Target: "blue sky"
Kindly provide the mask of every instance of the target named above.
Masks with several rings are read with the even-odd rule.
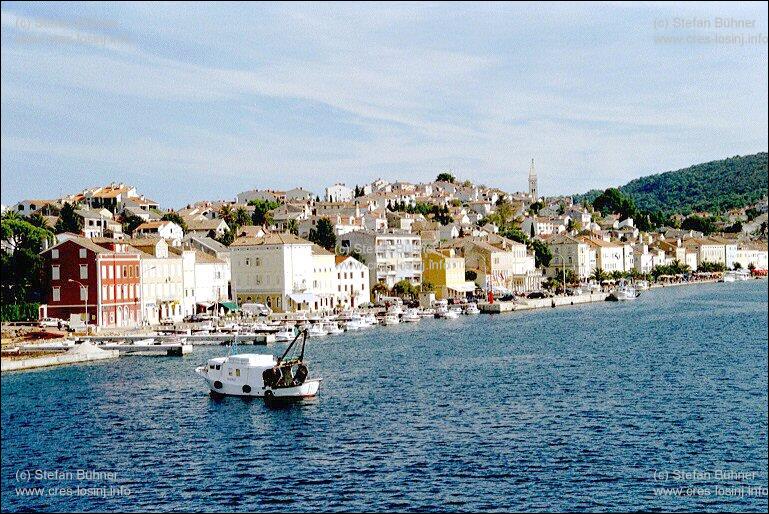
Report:
[[[623,184],[632,178],[724,157],[767,150],[767,3],[726,3],[691,4],[349,4],[36,4],[2,3],[2,202],[7,205],[25,198],[48,198],[121,179],[170,208],[201,199],[230,199],[244,189],[303,186],[317,192],[337,181],[360,185],[378,177],[420,181],[449,168],[458,176],[511,191],[525,190],[529,159],[536,158],[541,194],[564,194]],[[754,27],[718,28],[716,18],[754,22]],[[711,24],[690,29],[674,27],[675,19]],[[733,43],[723,39],[735,36],[764,38]],[[714,44],[701,38],[720,37]]]

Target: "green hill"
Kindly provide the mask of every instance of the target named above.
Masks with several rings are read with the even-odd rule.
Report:
[[[750,205],[767,195],[767,152],[751,155],[739,156],[692,166],[684,169],[648,176],[633,180],[619,189],[633,199],[637,208],[646,211],[658,211],[668,214],[677,213],[688,214],[695,211],[721,212]],[[601,191],[591,191],[583,195],[575,195],[575,201],[592,200],[599,195]]]

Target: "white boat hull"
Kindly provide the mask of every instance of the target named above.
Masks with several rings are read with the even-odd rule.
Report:
[[[244,391],[245,382],[240,380],[231,380],[224,378],[217,380],[207,375],[205,366],[196,367],[196,373],[202,377],[207,383],[211,393],[218,395],[229,396],[271,398],[308,398],[316,396],[319,390],[320,384],[322,379],[309,379],[300,385],[296,386],[275,388],[265,387],[260,379],[258,384],[251,388],[249,392]]]

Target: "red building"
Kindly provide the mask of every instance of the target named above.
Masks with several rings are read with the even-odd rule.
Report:
[[[141,322],[141,287],[139,254],[120,241],[111,241],[96,243],[84,237],[70,236],[68,239],[41,253],[45,263],[45,275],[43,297],[47,304],[41,307],[41,315],[69,320],[71,314],[81,315],[84,320],[87,315],[89,323],[102,327],[133,326]]]

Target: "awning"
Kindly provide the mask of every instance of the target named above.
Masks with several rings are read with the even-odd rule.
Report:
[[[201,306],[207,309],[213,306],[213,302],[197,302],[197,306]]]
[[[473,292],[477,286],[472,282],[465,282],[464,284],[452,285],[446,287],[449,289],[458,292]]]
[[[291,300],[298,304],[303,303],[309,303],[315,301],[315,295],[311,293],[296,293],[288,295]]]
[[[239,309],[238,305],[234,302],[226,301],[224,302],[219,302],[220,306],[225,308],[230,311],[238,311]]]

